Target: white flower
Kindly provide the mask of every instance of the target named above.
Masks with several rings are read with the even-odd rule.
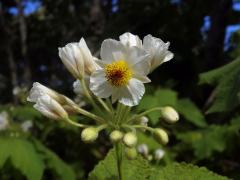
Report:
[[[3,130],[7,129],[7,128],[9,124],[8,117],[8,113],[4,111],[1,113],[0,114],[0,131]]]
[[[43,95],[38,98],[35,105],[34,104],[34,108],[41,112],[41,113],[47,117],[51,118],[52,119],[63,119],[68,117],[68,115],[67,113],[61,105],[56,101],[48,95],[46,94],[47,95]]]
[[[158,149],[155,151],[155,155],[154,156],[156,160],[161,160],[165,154],[165,151],[161,149]]]
[[[153,35],[148,35],[144,37],[143,42],[143,47],[151,56],[151,71],[152,71],[156,68],[163,63],[168,61],[172,59],[174,55],[173,54],[172,52],[168,51],[168,49],[170,44],[169,42],[165,43],[160,39],[152,36]]]
[[[112,39],[108,39],[103,42],[101,48],[101,56],[102,60],[97,61],[101,68],[92,73],[90,77],[90,88],[93,93],[98,97],[103,98],[112,97],[112,102],[118,101],[128,106],[133,106],[138,104],[143,95],[145,91],[143,83],[147,83],[151,81],[145,76],[150,72],[149,55],[145,51],[137,47],[131,47],[127,48],[120,42]]]
[[[142,48],[142,40],[136,35],[131,34],[131,33],[128,32],[123,34],[120,36],[119,35],[120,42],[124,45],[128,47],[136,46]]]
[[[81,78],[79,79],[83,78],[85,73],[89,75],[98,68],[98,65],[95,63],[94,58],[91,53],[84,39],[82,37],[79,43],[70,43],[65,46],[66,47],[59,48],[59,56],[61,59],[63,63],[70,72],[76,79]]]
[[[28,120],[26,121],[21,124],[21,128],[24,132],[28,132],[33,126],[33,122],[30,120]]]
[[[151,67],[151,71],[152,71],[156,68],[163,63],[168,61],[172,59],[174,54],[169,51],[168,50],[170,44],[169,42],[165,43],[160,39],[152,36],[153,35],[148,35],[144,37],[143,42],[142,44],[142,41],[138,36],[128,32],[123,34],[119,37],[120,39],[120,41],[124,46],[129,47],[135,46],[145,50],[151,57],[150,61]]]

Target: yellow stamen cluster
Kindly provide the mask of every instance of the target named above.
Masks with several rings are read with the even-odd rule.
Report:
[[[111,85],[119,87],[122,86],[127,85],[128,81],[130,80],[132,76],[132,72],[125,60],[119,60],[114,62],[113,62],[105,67],[105,71],[106,77],[108,81]]]

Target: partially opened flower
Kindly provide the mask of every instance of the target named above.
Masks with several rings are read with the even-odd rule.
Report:
[[[172,59],[173,57],[173,53],[168,50],[170,44],[169,42],[165,43],[160,39],[152,36],[153,35],[148,35],[144,37],[143,42],[143,47],[151,56],[151,71],[152,71],[156,68],[163,63],[168,61]]]
[[[149,59],[149,55],[143,50],[137,47],[129,47],[127,50],[121,42],[110,39],[106,39],[108,40],[103,41],[101,48],[101,56],[102,60],[97,61],[101,68],[98,70],[94,71],[90,78],[90,88],[93,93],[98,97],[103,98],[112,97],[112,102],[118,101],[128,106],[132,106],[137,105],[145,92],[145,88],[143,84],[151,81],[145,76],[149,73],[150,69]]]
[[[161,64],[170,60],[173,58],[173,53],[168,50],[170,44],[169,42],[165,43],[160,39],[152,36],[153,35],[148,35],[144,37],[143,42],[142,44],[142,41],[138,36],[128,32],[123,34],[119,37],[121,43],[128,48],[128,47],[132,47],[135,46],[143,49],[152,57],[148,60],[150,60],[151,70],[152,71],[157,68]]]
[[[36,103],[33,107],[39,111],[44,115],[52,119],[63,119],[68,117],[68,115],[67,113],[61,105],[56,101],[48,95],[42,95],[37,99]]]
[[[63,63],[69,71],[76,79],[80,79],[83,78],[85,73],[88,75],[89,75],[98,68],[98,65],[95,63],[94,58],[91,53],[84,39],[82,37],[79,43],[70,43],[65,46],[66,47],[59,48],[59,55]]]

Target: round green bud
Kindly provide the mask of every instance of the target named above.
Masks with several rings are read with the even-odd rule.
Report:
[[[135,147],[137,143],[137,138],[135,134],[136,133],[129,132],[125,134],[123,138],[123,141],[126,146],[131,147]]]
[[[82,131],[81,136],[82,141],[87,142],[85,143],[90,143],[96,140],[98,136],[98,130],[96,128],[90,127],[88,128],[86,128]]]
[[[126,147],[125,150],[126,155],[129,160],[132,160],[136,158],[137,156],[137,152],[136,148],[130,148]]]
[[[110,136],[110,140],[114,143],[119,142],[123,137],[123,133],[122,132],[118,130],[115,130],[111,132]]]
[[[169,123],[174,123],[178,121],[179,119],[179,115],[175,109],[169,106],[165,106],[167,107],[163,107],[161,111],[161,114],[164,120]]]
[[[168,135],[165,130],[158,128],[154,130],[154,137],[156,140],[157,141],[161,144],[165,145],[166,144],[167,144],[169,140]]]

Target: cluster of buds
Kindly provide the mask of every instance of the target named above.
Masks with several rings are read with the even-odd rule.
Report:
[[[82,128],[81,138],[84,142],[89,143],[94,142],[98,137],[100,130],[108,129],[110,140],[115,144],[120,143],[124,144],[127,157],[134,159],[137,155],[136,147],[138,142],[137,134],[137,130],[145,131],[149,131],[158,142],[165,145],[169,142],[167,131],[161,128],[153,128],[148,126],[148,119],[146,115],[154,111],[158,111],[166,122],[171,123],[178,121],[179,117],[177,112],[171,107],[157,107],[138,114],[131,113],[131,108],[139,103],[145,92],[144,84],[152,81],[146,76],[163,63],[173,59],[173,54],[168,50],[169,42],[165,43],[161,40],[150,35],[145,36],[143,41],[137,36],[130,33],[121,34],[119,41],[111,39],[104,40],[101,46],[100,55],[100,59],[93,56],[84,39],[82,37],[79,43],[68,43],[65,47],[59,48],[59,55],[61,60],[68,70],[76,80],[73,85],[75,93],[81,97],[82,101],[90,104],[94,110],[93,113],[87,111],[81,106],[65,96],[38,83],[34,83],[27,101],[35,103],[34,107],[44,115],[52,119],[58,120],[62,120],[75,126]],[[87,117],[95,122],[95,125],[90,125],[72,120],[70,114],[77,114],[78,113]]]

